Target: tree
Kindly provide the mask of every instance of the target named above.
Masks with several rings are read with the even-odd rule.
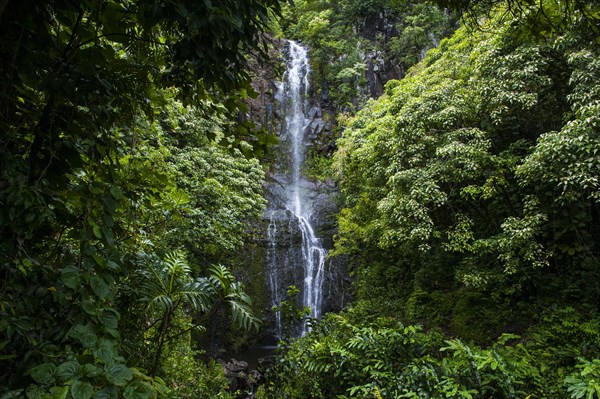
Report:
[[[230,307],[233,321],[241,327],[248,329],[258,327],[259,321],[254,317],[250,308],[251,300],[244,292],[231,273],[224,266],[216,265],[211,268],[209,277],[193,278],[191,269],[181,253],[174,252],[166,255],[164,260],[148,256],[143,257],[145,264],[141,270],[142,276],[141,289],[139,293],[141,301],[145,303],[147,311],[152,315],[149,322],[150,328],[154,330],[152,341],[155,347],[154,359],[150,371],[151,375],[156,375],[159,370],[161,357],[166,342],[187,332],[194,328],[201,328],[203,323],[220,300],[226,301]],[[172,323],[175,315],[182,312],[187,306],[197,320],[192,326],[179,331],[173,328]]]
[[[459,30],[452,38],[441,42],[403,81],[388,83],[386,95],[361,111],[339,141],[334,164],[345,200],[345,209],[341,212],[337,251],[358,255],[359,296],[376,308],[394,303],[405,318],[433,323],[429,315],[439,312],[435,319],[450,318],[449,326],[455,334],[465,334],[476,309],[485,314],[486,333],[470,339],[484,339],[495,331],[501,331],[508,318],[529,319],[533,316],[513,313],[516,307],[528,314],[524,304],[536,300],[541,304],[566,302],[573,294],[587,303],[599,289],[593,282],[599,271],[593,236],[597,237],[597,164],[596,105],[597,45],[588,40],[588,32],[575,23],[570,30],[541,37],[525,35],[519,19],[500,14],[482,31]],[[562,280],[555,279],[555,273],[561,273]]]
[[[508,0],[433,0],[433,2],[443,8],[448,8],[462,13],[466,19],[476,22],[478,17],[482,15],[492,15],[497,11],[504,12],[521,20],[517,23],[530,27],[529,33],[534,35],[540,33],[565,30],[569,29],[569,25],[574,23],[581,24],[598,35],[598,23],[600,19],[600,3],[596,0],[587,1],[583,0],[552,1]]]
[[[151,380],[125,360],[127,335],[118,322],[125,309],[119,307],[117,287],[135,270],[139,248],[168,252],[174,248],[162,248],[166,226],[189,210],[189,195],[177,180],[177,172],[168,161],[169,149],[159,121],[162,111],[170,107],[173,96],[194,107],[203,117],[228,118],[237,114],[241,98],[249,93],[247,73],[243,69],[247,51],[261,52],[261,33],[271,13],[279,11],[277,0],[237,0],[226,2],[167,1],[55,0],[44,2],[0,1],[0,127],[4,133],[0,139],[0,277],[3,287],[0,297],[0,387],[12,395],[25,392],[31,397],[63,394],[85,399],[93,394],[145,399],[161,393],[159,380]],[[214,140],[217,132],[207,129],[203,133]]]

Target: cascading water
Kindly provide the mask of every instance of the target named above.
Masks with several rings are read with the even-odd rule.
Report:
[[[269,246],[268,253],[269,285],[271,289],[272,306],[279,306],[282,299],[282,292],[288,287],[280,287],[287,276],[281,276],[281,270],[290,270],[288,266],[302,266],[302,306],[310,308],[310,318],[319,318],[321,314],[323,295],[322,291],[324,278],[325,260],[327,252],[322,245],[321,239],[316,236],[311,220],[314,194],[311,190],[313,186],[301,173],[302,165],[305,159],[307,140],[305,134],[311,122],[306,113],[310,69],[307,50],[296,42],[288,41],[287,68],[283,81],[279,88],[278,96],[286,119],[280,135],[282,154],[273,177],[278,183],[277,205],[270,205],[269,224],[267,235]],[[294,225],[287,230],[294,230],[296,224],[301,236],[301,257],[289,253],[285,256],[277,256],[277,226],[275,218],[283,212],[291,214],[290,223]],[[281,336],[281,316],[276,313],[276,335]],[[306,333],[309,327],[304,323],[301,333]]]
[[[278,307],[282,300],[282,297],[280,291],[278,275],[276,264],[277,226],[273,218],[273,213],[271,213],[267,232],[268,246],[267,250],[268,264],[269,267],[267,271],[269,279],[268,283],[271,291],[272,300],[271,301],[272,307]],[[275,313],[275,319],[276,335],[281,337],[281,314],[279,311]]]

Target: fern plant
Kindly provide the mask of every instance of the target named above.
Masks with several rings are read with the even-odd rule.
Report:
[[[564,381],[571,398],[574,399],[591,399],[600,398],[600,359],[594,359],[590,361],[581,358],[579,364],[575,366],[582,371],[572,373],[566,377]]]
[[[210,277],[193,277],[191,269],[182,252],[176,251],[166,255],[163,260],[154,256],[145,256],[145,267],[142,272],[141,295],[142,302],[146,303],[146,311],[152,316],[147,330],[155,329],[151,342],[156,346],[150,371],[154,376],[158,371],[165,343],[193,329],[203,329],[202,323],[210,316],[218,303],[224,302],[229,305],[233,322],[238,326],[245,329],[258,328],[259,322],[252,312],[251,307],[251,299],[244,291],[241,285],[227,268],[221,265],[210,266]],[[200,315],[197,321],[189,327],[173,331],[173,322],[175,314],[182,311],[185,307]]]

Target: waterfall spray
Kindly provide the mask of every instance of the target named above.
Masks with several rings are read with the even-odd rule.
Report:
[[[306,115],[310,68],[307,50],[296,42],[288,41],[287,68],[278,95],[285,113],[285,121],[280,137],[282,142],[287,144],[289,153],[285,161],[278,165],[277,176],[281,179],[283,190],[281,199],[285,208],[296,221],[301,234],[301,264],[303,276],[302,291],[302,306],[310,308],[310,318],[321,317],[325,260],[327,252],[323,247],[321,239],[316,236],[311,220],[313,204],[311,200],[310,185],[305,176],[302,175],[302,166],[305,160],[307,140],[305,133],[308,129],[311,121]],[[279,306],[282,292],[288,287],[278,287],[277,265],[271,264],[277,260],[276,249],[275,225],[271,215],[268,234],[269,246],[269,281],[273,306]],[[281,334],[281,322],[280,315],[276,315],[277,334]],[[302,335],[309,330],[305,322],[302,328]]]

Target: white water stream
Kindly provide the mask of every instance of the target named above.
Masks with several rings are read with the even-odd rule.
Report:
[[[303,271],[302,306],[310,308],[310,318],[317,318],[321,316],[325,262],[327,252],[323,247],[321,239],[316,236],[314,228],[311,224],[311,210],[313,206],[311,199],[310,184],[301,172],[306,153],[307,139],[304,135],[312,121],[306,116],[309,84],[310,65],[306,48],[293,41],[288,41],[287,68],[278,95],[282,102],[285,114],[285,124],[281,134],[281,141],[289,144],[289,156],[288,161],[279,166],[283,184],[285,207],[296,218],[302,237],[302,265]],[[287,287],[278,287],[277,277],[276,273],[270,276],[271,291],[274,302],[280,301],[282,288],[284,292]],[[271,251],[275,251],[276,239],[276,227],[271,218],[268,234]],[[276,314],[277,332],[281,333],[281,324],[280,315]],[[306,322],[302,327],[303,336],[309,329]],[[279,307],[279,302],[273,304]]]

